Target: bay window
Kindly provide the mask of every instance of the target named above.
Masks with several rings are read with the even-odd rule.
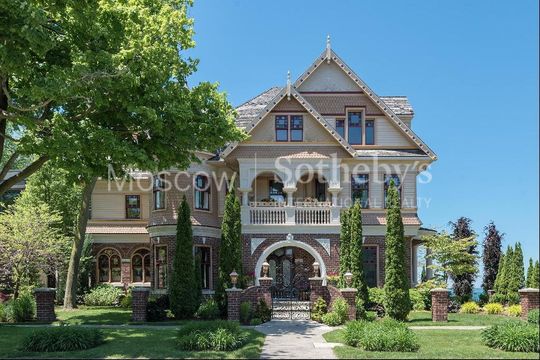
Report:
[[[195,179],[195,184],[194,205],[195,209],[202,210],[210,210],[210,186],[209,181],[207,176],[201,175],[197,175]]]

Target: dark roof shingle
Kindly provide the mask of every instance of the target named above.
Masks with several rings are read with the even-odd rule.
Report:
[[[244,103],[236,108],[237,115],[236,122],[238,127],[242,128],[246,128],[253,119],[261,110],[265,108],[268,103],[283,89],[279,87],[273,87],[260,94]]]

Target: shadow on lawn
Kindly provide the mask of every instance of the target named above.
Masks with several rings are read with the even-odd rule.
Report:
[[[56,310],[57,317],[58,321],[75,325],[87,324],[100,325],[116,325],[129,323],[131,319],[131,309],[113,308],[106,307],[108,308],[83,308],[71,310]]]

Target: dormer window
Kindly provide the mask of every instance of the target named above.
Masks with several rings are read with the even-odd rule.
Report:
[[[375,141],[374,142],[375,137],[374,120],[370,119],[372,120],[365,120],[365,145],[374,145]]]
[[[354,145],[362,145],[362,112],[358,111],[352,111],[348,113],[348,140],[349,144]]]
[[[275,125],[276,141],[281,142],[287,142],[288,140],[288,117],[285,115],[280,115],[275,117]]]
[[[290,118],[290,129],[291,127],[290,133],[290,137],[291,141],[294,141],[299,142],[303,141],[303,117],[300,115],[292,115]]]

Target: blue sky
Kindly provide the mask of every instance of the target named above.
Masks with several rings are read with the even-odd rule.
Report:
[[[477,232],[483,237],[483,228],[491,219],[506,236],[504,246],[520,241],[524,248],[525,257],[539,258],[539,172],[538,1],[522,0],[513,2],[489,1],[281,1],[198,0],[191,11],[195,24],[197,46],[189,55],[200,59],[199,71],[191,81],[218,81],[234,105],[238,105],[271,86],[285,84],[287,70],[295,80],[324,48],[326,35],[330,34],[333,48],[350,67],[380,95],[407,95],[415,108],[413,128],[440,158],[432,167],[433,182],[418,187],[418,197],[431,199],[429,207],[423,206],[419,212],[425,226],[440,228],[460,216],[470,217]]]

